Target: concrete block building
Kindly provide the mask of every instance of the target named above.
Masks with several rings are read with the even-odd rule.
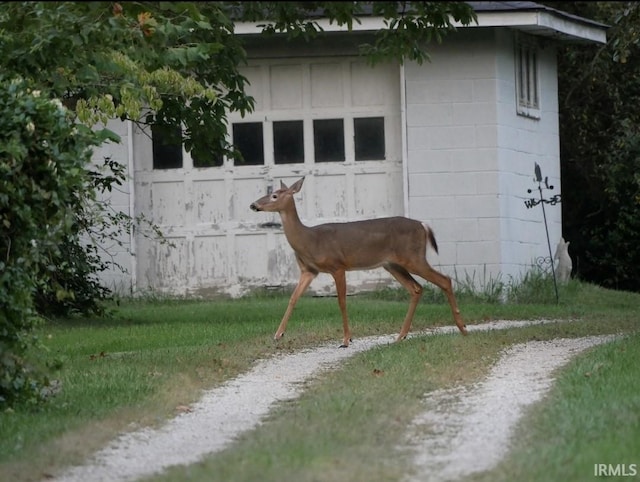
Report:
[[[98,161],[107,155],[128,166],[129,184],[120,192],[112,194],[112,206],[132,216],[142,213],[160,227],[172,245],[165,245],[139,231],[133,233],[121,250],[110,253],[128,272],[104,272],[102,282],[122,293],[153,292],[188,296],[240,295],[254,288],[294,285],[299,274],[293,253],[285,238],[277,214],[252,212],[248,205],[283,180],[287,185],[305,175],[304,187],[296,198],[300,216],[305,225],[402,215],[431,224],[441,251],[427,253],[432,265],[458,280],[471,280],[480,285],[491,279],[518,277],[531,268],[536,257],[549,255],[541,210],[526,208],[527,189],[534,188],[534,165],[538,163],[557,193],[561,192],[556,48],[564,42],[606,43],[606,26],[531,2],[474,2],[479,24],[461,28],[442,43],[429,46],[430,62],[388,62],[371,67],[357,53],[357,45],[382,26],[382,19],[366,18],[351,33],[324,22],[325,33],[310,43],[291,43],[279,38],[260,38],[256,24],[236,24],[236,34],[244,37],[250,62],[242,72],[250,80],[249,93],[256,99],[255,111],[242,117],[234,112],[229,117],[229,137],[246,158],[242,166],[227,158],[215,166],[202,166],[182,150],[161,159],[152,139],[131,124],[114,121],[110,127],[122,134],[122,144],[106,146],[94,155]],[[350,292],[396,283],[384,270],[348,273],[347,280]],[[546,208],[552,244],[563,235],[560,205]],[[310,289],[320,294],[333,292],[332,277],[320,275]]]

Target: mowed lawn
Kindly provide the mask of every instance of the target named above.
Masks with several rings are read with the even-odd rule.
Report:
[[[620,333],[619,340],[581,355],[559,373],[556,385],[547,398],[527,413],[510,456],[490,474],[480,474],[472,480],[590,480],[597,464],[640,464],[640,393],[638,389],[640,344],[640,294],[613,291],[574,281],[560,290],[560,301],[557,305],[548,285],[523,287],[513,303],[499,303],[485,295],[459,294],[459,305],[468,324],[505,319],[556,319],[564,322],[494,332],[416,337],[353,356],[336,369],[310,381],[300,399],[279,405],[261,426],[243,435],[227,449],[193,466],[175,468],[151,480],[233,481],[238,480],[358,480],[375,481],[400,480],[408,471],[408,453],[399,448],[409,422],[423,408],[422,399],[429,391],[478,381],[509,345],[533,340]],[[101,319],[49,320],[37,333],[46,348],[36,354],[40,363],[55,368],[50,377],[60,382],[60,391],[41,407],[0,413],[0,480],[42,481],[66,465],[80,462],[119,432],[146,425],[158,425],[196,400],[203,389],[211,388],[247,370],[258,359],[330,342],[340,345],[342,329],[336,298],[303,297],[297,306],[284,339],[276,343],[271,339],[289,300],[285,293],[232,300],[202,301],[154,299],[122,301],[112,307],[112,316]],[[387,290],[348,298],[353,337],[398,333],[408,304],[405,292]],[[412,331],[453,324],[449,308],[440,293],[427,293],[417,312]]]

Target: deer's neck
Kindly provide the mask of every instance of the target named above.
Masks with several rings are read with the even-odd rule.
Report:
[[[299,251],[305,245],[308,238],[311,234],[310,229],[301,222],[294,203],[285,210],[280,211],[281,218],[285,235],[289,243],[295,251]]]

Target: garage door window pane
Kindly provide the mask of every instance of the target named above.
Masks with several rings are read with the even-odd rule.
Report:
[[[218,167],[223,166],[225,149],[227,148],[227,144],[224,138],[220,138],[213,135],[206,137],[197,139],[197,143],[194,143],[190,152],[193,162],[193,166],[196,168],[203,168]]]
[[[233,124],[233,142],[235,150],[241,154],[241,159],[236,160],[236,165],[260,165],[264,164],[263,129],[262,123],[239,123]]]
[[[282,121],[273,123],[274,153],[275,164],[304,163],[304,157],[303,121]]]
[[[323,119],[321,120],[314,120],[313,124],[314,136],[315,162],[345,162],[344,131],[343,119]]]
[[[193,163],[194,167],[199,168],[215,167],[219,167],[223,165],[223,160],[222,156],[212,154],[208,156],[200,156],[192,154]]]
[[[152,137],[153,169],[170,169],[181,168],[183,164],[181,137],[181,129],[169,126],[155,125],[151,127]]]
[[[373,118],[358,118],[354,119],[355,155],[356,161],[365,160],[385,160],[385,144],[384,121],[384,117],[375,117]]]

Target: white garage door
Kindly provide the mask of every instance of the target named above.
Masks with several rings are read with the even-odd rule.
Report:
[[[249,92],[256,100],[256,111],[244,117],[235,114],[229,118],[229,138],[245,158],[243,162],[225,159],[217,165],[205,167],[180,149],[155,148],[149,136],[139,131],[134,133],[135,209],[160,226],[171,245],[164,245],[142,233],[137,234],[137,289],[175,294],[206,295],[221,293],[237,295],[257,286],[285,286],[296,282],[299,273],[293,254],[283,234],[278,214],[252,212],[248,205],[283,180],[287,185],[306,175],[302,191],[298,195],[298,211],[303,222],[307,225],[403,214],[399,67],[395,63],[370,68],[359,58],[315,58],[311,60],[262,59],[251,62],[243,72],[250,82]],[[350,290],[367,288],[389,278],[384,271],[348,274]],[[331,277],[321,275],[310,287],[317,292],[333,290]]]

